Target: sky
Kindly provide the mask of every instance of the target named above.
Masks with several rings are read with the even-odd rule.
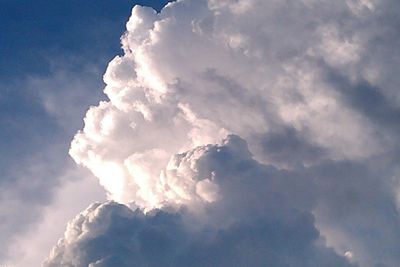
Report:
[[[93,1],[22,1],[0,0],[0,170],[0,266],[87,267],[178,266],[295,266],[303,267],[326,266],[396,267],[400,265],[400,170],[399,165],[400,79],[397,73],[400,18],[396,12],[400,7],[397,0],[301,0],[297,1],[253,0],[181,0],[168,3],[164,1]]]
[[[103,87],[102,76],[109,60],[121,52],[119,39],[124,29],[132,8],[136,4],[148,5],[160,10],[167,1],[137,1],[119,0],[117,5],[107,1],[30,1],[0,0],[0,7],[0,58],[0,167],[1,171],[0,186],[0,234],[2,241],[0,247],[0,264],[9,264],[13,266],[39,266],[59,237],[63,234],[67,221],[93,201],[105,199],[102,188],[96,188],[97,184],[87,182],[92,175],[83,169],[76,168],[68,154],[69,145],[74,134],[83,124],[83,117],[87,108],[104,98],[101,88]],[[85,185],[94,189],[87,192],[76,192],[80,187]],[[23,245],[22,251],[14,252],[13,244]],[[72,201],[65,195],[68,191],[76,196]],[[48,237],[41,241],[37,237],[42,237],[49,231]],[[56,213],[60,207],[65,211]],[[51,233],[46,227],[54,228]]]

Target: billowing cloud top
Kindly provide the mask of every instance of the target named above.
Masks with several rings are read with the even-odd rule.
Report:
[[[65,236],[48,260],[48,266],[130,266],[134,264],[141,266],[314,266],[399,266],[400,228],[398,209],[398,126],[400,122],[399,76],[396,72],[400,57],[397,52],[400,2],[388,0],[295,1],[255,0],[183,0],[169,4],[158,14],[150,8],[135,6],[121,41],[125,53],[111,61],[104,76],[108,100],[90,108],[86,116],[84,129],[76,134],[69,152],[77,163],[89,168],[108,192],[111,199],[138,209],[135,213],[117,204],[94,205],[76,218],[70,225]],[[116,242],[109,246],[99,244],[115,235]],[[157,260],[145,251],[156,249],[161,254]],[[153,245],[160,239],[168,245]],[[127,237],[119,233],[127,230]]]

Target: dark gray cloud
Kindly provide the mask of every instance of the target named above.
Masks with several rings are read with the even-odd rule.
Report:
[[[232,225],[225,229],[218,230],[206,228],[194,233],[189,230],[178,214],[168,214],[159,210],[151,215],[144,215],[139,212],[134,212],[121,205],[106,203],[99,207],[101,212],[91,207],[86,215],[95,220],[100,220],[102,225],[106,229],[91,233],[91,226],[88,217],[81,223],[85,226],[86,234],[82,229],[82,225],[76,223],[72,226],[82,237],[73,241],[62,241],[54,252],[53,259],[43,265],[48,267],[63,266],[91,266],[95,267],[128,266],[247,266],[263,266],[267,265],[282,266],[353,266],[337,255],[330,249],[326,249],[315,243],[318,233],[312,225],[313,218],[305,216],[298,216],[288,226],[278,221],[274,222],[259,221],[250,223]]]
[[[400,259],[397,252],[400,245],[400,237],[398,229],[400,229],[400,218],[397,206],[396,191],[397,183],[393,179],[396,174],[392,172],[395,167],[390,159],[391,155],[386,157],[381,156],[377,159],[368,160],[363,162],[333,161],[324,162],[312,168],[309,175],[314,177],[319,196],[315,214],[321,225],[328,227],[334,231],[338,229],[344,234],[344,241],[341,245],[352,251],[360,256],[360,262],[362,266],[371,266],[375,263],[383,262],[389,266],[396,266]]]
[[[261,137],[259,137],[261,141],[259,147],[260,153],[264,155],[269,162],[273,162],[278,165],[282,165],[288,167],[294,167],[325,159],[326,155],[326,151],[321,147],[311,144],[297,131],[293,128],[283,128],[283,129],[265,135]]]

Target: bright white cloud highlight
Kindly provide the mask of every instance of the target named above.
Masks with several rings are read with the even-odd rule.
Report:
[[[281,171],[273,167],[260,164],[252,158],[247,148],[245,141],[236,136],[230,136],[220,145],[212,145],[202,146],[178,155],[170,165],[165,175],[166,185],[171,184],[169,191],[175,202],[185,204],[190,208],[179,212],[154,210],[145,214],[139,209],[133,211],[126,206],[113,202],[102,204],[93,204],[69,223],[63,239],[59,241],[44,264],[45,267],[66,266],[120,267],[137,266],[244,266],[286,266],[290,265],[309,266],[353,266],[342,256],[337,255],[332,249],[327,247],[314,225],[314,220],[310,210],[314,199],[310,189],[313,183],[310,179],[298,177],[286,171]]]
[[[77,163],[89,168],[108,192],[111,199],[148,212],[155,209],[174,210],[185,209],[199,221],[205,220],[212,225],[220,223],[219,218],[236,221],[241,225],[244,220],[271,211],[280,219],[292,211],[301,211],[313,218],[330,246],[334,248],[345,264],[345,258],[365,266],[397,266],[400,260],[395,251],[400,247],[399,214],[395,207],[399,174],[395,159],[399,154],[398,138],[400,106],[398,88],[400,79],[395,70],[400,62],[397,47],[400,37],[397,30],[400,23],[393,11],[400,7],[396,1],[347,1],[183,0],[167,5],[159,15],[150,8],[135,6],[121,41],[125,53],[111,61],[104,76],[105,92],[109,99],[88,110],[83,130],[77,133],[71,145],[70,154]],[[92,266],[109,266],[100,261]],[[272,176],[270,183],[265,184],[265,178]],[[322,242],[318,235],[312,242]],[[89,216],[91,211],[83,215],[82,220]],[[262,198],[253,199],[253,194]],[[249,150],[243,148],[247,142]]]

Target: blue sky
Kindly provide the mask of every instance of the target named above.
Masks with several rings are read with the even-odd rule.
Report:
[[[36,92],[26,88],[26,80],[31,77],[50,77],[60,68],[66,69],[70,72],[79,73],[85,64],[89,63],[104,69],[107,63],[112,57],[120,52],[119,38],[123,31],[125,23],[130,14],[130,8],[136,3],[145,4],[160,9],[166,1],[128,1],[120,0],[117,5],[108,1],[1,1],[0,19],[1,30],[4,34],[0,41],[0,52],[2,59],[0,63],[0,79],[2,86],[0,98],[1,104],[1,116],[2,134],[1,143],[2,151],[20,154],[14,155],[20,157],[31,152],[29,149],[36,150],[39,140],[35,141],[35,135],[58,130],[51,118],[44,111]],[[92,79],[101,88],[101,76],[97,75]],[[92,93],[100,97],[99,89]],[[13,146],[20,146],[20,149],[12,149]],[[18,140],[19,145],[12,141]]]
[[[49,1],[45,0],[33,1],[21,1],[1,0],[2,8],[0,12],[1,30],[8,33],[6,37],[1,39],[0,50],[3,59],[0,66],[1,80],[19,80],[28,75],[47,75],[52,71],[47,58],[59,54],[70,57],[77,57],[95,62],[99,60],[99,54],[105,57],[110,57],[119,51],[119,37],[123,31],[123,26],[130,14],[129,9],[135,4],[147,5],[159,10],[168,1],[139,1],[119,0],[117,4],[104,0],[96,1],[92,0],[84,1]],[[75,69],[79,68],[78,64]]]

